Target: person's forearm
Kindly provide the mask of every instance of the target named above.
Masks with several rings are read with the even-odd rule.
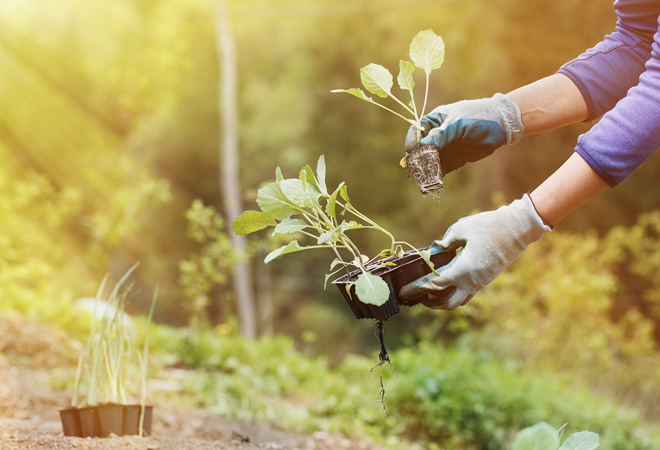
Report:
[[[560,74],[554,74],[508,93],[505,95],[517,104],[521,112],[524,129],[524,135],[530,135],[561,127],[586,120],[589,114],[587,105],[579,90],[567,76]]]
[[[578,153],[573,153],[569,159],[555,172],[530,194],[533,203],[540,217],[549,225],[554,225],[575,209],[609,188],[608,184],[596,173]]]

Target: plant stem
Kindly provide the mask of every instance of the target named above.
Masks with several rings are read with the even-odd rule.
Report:
[[[413,91],[412,89],[408,89],[409,92],[411,97],[411,103],[414,111],[414,115],[417,123],[419,124],[419,122],[421,118],[422,117],[418,116],[415,100],[414,96]]]
[[[332,217],[328,216],[323,209],[322,209],[317,201],[312,201],[313,206],[317,216],[320,220],[322,218],[328,228],[328,230],[333,229],[337,226],[333,220]]]
[[[412,121],[404,116],[393,110],[381,104],[374,101],[373,104],[374,104],[392,113],[401,118],[407,122],[419,128],[419,126],[414,122],[416,121]]]
[[[417,250],[417,248],[407,242],[403,241],[394,241],[393,244],[396,245],[405,245],[412,249],[413,250]]]
[[[332,246],[334,252],[341,263],[344,269],[350,277],[350,272],[346,264],[341,257],[336,247]]]
[[[362,254],[359,249],[347,236],[343,235],[341,240],[349,251],[354,256],[354,260],[358,263],[359,267],[364,273],[368,272],[362,260]]]
[[[391,250],[394,251],[395,240],[393,236],[390,232],[386,230],[363,214],[354,208],[355,207],[349,206],[348,211],[371,225],[371,227],[385,234],[390,238],[391,242]]]
[[[411,108],[406,105],[401,101],[394,95],[390,92],[389,94],[392,99],[393,99],[402,106],[411,114],[416,118],[417,118],[416,114]]]
[[[424,113],[426,109],[427,102],[429,89],[429,83],[430,73],[427,72],[426,75],[425,82],[426,80],[425,87],[425,94],[423,106],[422,110],[419,117],[423,117]]]

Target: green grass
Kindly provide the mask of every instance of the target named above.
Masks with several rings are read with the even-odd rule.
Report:
[[[321,429],[369,439],[394,448],[483,449],[506,449],[518,430],[543,420],[557,428],[568,422],[567,433],[588,429],[601,435],[601,450],[621,450],[652,449],[660,443],[660,433],[643,422],[638,411],[627,408],[607,398],[597,396],[565,374],[561,375],[538,371],[509,361],[502,361],[487,353],[464,349],[447,349],[435,344],[425,343],[390,353],[399,382],[389,370],[384,370],[387,414],[376,401],[378,386],[377,374],[370,375],[370,370],[378,360],[376,353],[369,357],[350,355],[337,368],[331,368],[323,358],[313,358],[296,351],[293,341],[280,335],[252,341],[236,336],[218,336],[211,330],[196,332],[164,327],[152,329],[153,359],[159,366],[176,364],[192,370],[172,372],[161,372],[161,376],[178,378],[184,390],[161,399],[185,405],[208,408],[228,417],[265,420],[280,426],[309,432]]]

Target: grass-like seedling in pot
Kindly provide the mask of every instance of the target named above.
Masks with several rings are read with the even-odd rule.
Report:
[[[69,436],[92,437],[105,437],[113,433],[118,435],[135,434],[142,436],[150,433],[152,407],[146,405],[146,386],[149,345],[149,328],[153,315],[157,294],[153,296],[149,313],[144,348],[137,349],[125,315],[126,298],[131,288],[122,288],[139,264],[135,264],[124,275],[112,290],[106,300],[103,300],[107,276],[104,279],[97,293],[89,339],[79,359],[71,407],[61,411],[64,434]],[[127,391],[131,374],[130,370],[136,366],[139,374],[140,404],[129,404]],[[79,401],[81,387],[86,387],[86,396]]]
[[[441,67],[444,61],[445,47],[443,39],[431,30],[427,29],[419,32],[413,39],[409,48],[410,61],[401,59],[399,63],[399,72],[397,78],[398,86],[405,92],[409,93],[410,101],[407,103],[397,97],[392,91],[394,84],[394,78],[390,71],[381,65],[373,63],[367,65],[360,69],[360,76],[362,84],[367,91],[383,99],[390,98],[396,103],[403,114],[398,112],[366,95],[361,88],[340,89],[332,90],[333,93],[347,93],[386,110],[417,128],[417,142],[419,143],[423,129],[421,122],[426,110],[429,90],[430,75],[432,71]],[[401,164],[407,167],[409,176],[415,179],[422,194],[433,194],[442,189],[444,184],[440,167],[440,160],[437,148],[433,146],[418,147],[415,151],[407,155]],[[425,72],[425,81],[424,100],[420,110],[417,105],[414,92],[415,86],[414,73],[417,67]]]

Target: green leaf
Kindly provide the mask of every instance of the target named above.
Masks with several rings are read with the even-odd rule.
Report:
[[[344,270],[344,268],[342,267],[338,269],[333,271],[331,268],[331,273],[325,275],[324,290],[325,290],[327,286],[327,282],[331,277]]]
[[[583,431],[572,434],[562,445],[558,450],[591,450],[596,449],[599,445],[599,435],[595,433],[587,431]]]
[[[318,239],[317,242],[318,245],[321,245],[333,240],[333,237],[336,232],[336,230],[331,230],[321,234]]]
[[[365,264],[369,261],[369,257],[361,254],[352,261],[352,264],[357,267],[360,267],[361,264]]]
[[[234,220],[231,227],[234,232],[239,235],[244,235],[261,230],[269,226],[274,226],[278,224],[273,218],[262,212],[249,210],[242,213],[239,217]]]
[[[326,290],[327,286],[327,283],[329,279],[332,275],[333,274],[325,274],[324,286],[324,290]]]
[[[287,198],[284,194],[280,186],[280,182],[273,182],[258,190],[257,202],[262,211],[271,217],[277,220],[282,220],[300,212]]]
[[[349,89],[338,89],[332,90],[329,92],[334,93],[346,93],[357,97],[370,103],[377,104],[372,98],[367,96],[361,89],[357,88],[351,88]]]
[[[434,274],[438,275],[438,274],[435,269],[434,263],[431,260],[431,254],[430,250],[424,250],[419,252],[419,253],[422,258],[431,269]]]
[[[564,433],[566,426],[567,428],[568,423],[564,423],[557,431],[560,441],[561,441],[563,433]]]
[[[341,213],[341,215],[344,215],[348,209],[352,207],[352,205],[348,202],[347,201],[344,205],[343,209]]]
[[[445,47],[443,39],[435,34],[432,30],[428,29],[419,32],[413,39],[410,45],[410,57],[416,67],[424,70],[428,76],[433,69],[439,69],[442,65],[444,61]]]
[[[364,226],[359,223],[355,221],[342,221],[342,222],[337,228],[338,231],[344,232],[348,230],[359,229],[365,228]]]
[[[343,265],[343,263],[339,258],[335,258],[331,264],[330,267],[331,270],[335,268],[338,265]]]
[[[388,284],[384,280],[377,276],[367,273],[361,273],[358,277],[355,283],[357,298],[364,303],[379,306],[385,303],[389,299],[390,291]]]
[[[360,73],[361,81],[365,88],[371,93],[383,98],[387,98],[391,93],[391,89],[393,85],[393,76],[384,66],[372,63],[360,69]]]
[[[275,228],[272,235],[281,234],[290,234],[298,232],[303,230],[309,226],[305,221],[301,219],[296,219],[288,218],[281,221]]]
[[[276,169],[276,181],[279,182],[284,180],[284,178],[282,174],[281,168],[278,166]]]
[[[321,155],[318,160],[316,174],[317,174],[318,188],[320,189],[321,193],[325,198],[329,197],[329,192],[328,194],[325,178],[326,180],[326,166],[325,162],[324,155]]]
[[[339,195],[342,188],[345,188],[344,182],[341,182],[340,184],[330,197],[327,202],[326,209],[326,213],[336,221],[336,212],[335,212],[337,196]]]
[[[347,193],[347,187],[346,185],[342,183],[342,185],[337,189],[339,189],[339,193],[343,200],[347,202],[349,202],[350,201]]]
[[[299,177],[303,185],[304,189],[308,195],[312,203],[317,203],[322,194],[321,193],[318,182],[311,167],[307,164],[301,171]],[[311,202],[308,207],[312,207]]]
[[[326,232],[320,235],[318,239],[317,244],[321,245],[330,241],[335,241],[338,240],[334,238],[335,234],[339,233],[343,233],[348,230],[364,228],[364,226],[355,221],[342,221],[338,226],[333,229]]]
[[[302,168],[298,178],[303,182],[303,186],[304,185],[310,184],[318,188],[318,182],[311,167],[308,165]]]
[[[269,253],[264,260],[265,263],[269,263],[276,258],[284,254],[295,252],[302,250],[308,247],[301,247],[296,240],[294,240],[283,246]]]
[[[413,77],[415,66],[411,62],[404,60],[400,60],[400,71],[397,80],[400,88],[404,90],[408,90],[412,92],[414,88],[415,84]],[[411,107],[413,106],[411,101]]]
[[[312,202],[309,195],[300,179],[286,179],[280,182],[281,189],[287,199],[292,203],[301,208],[312,208]]]
[[[347,291],[348,296],[352,301],[353,299],[351,293],[351,287],[355,284],[353,283],[349,283],[344,286],[346,293]]]
[[[556,450],[559,446],[559,438],[555,429],[545,422],[540,422],[532,426],[521,430],[516,436],[512,445],[512,450]]]

